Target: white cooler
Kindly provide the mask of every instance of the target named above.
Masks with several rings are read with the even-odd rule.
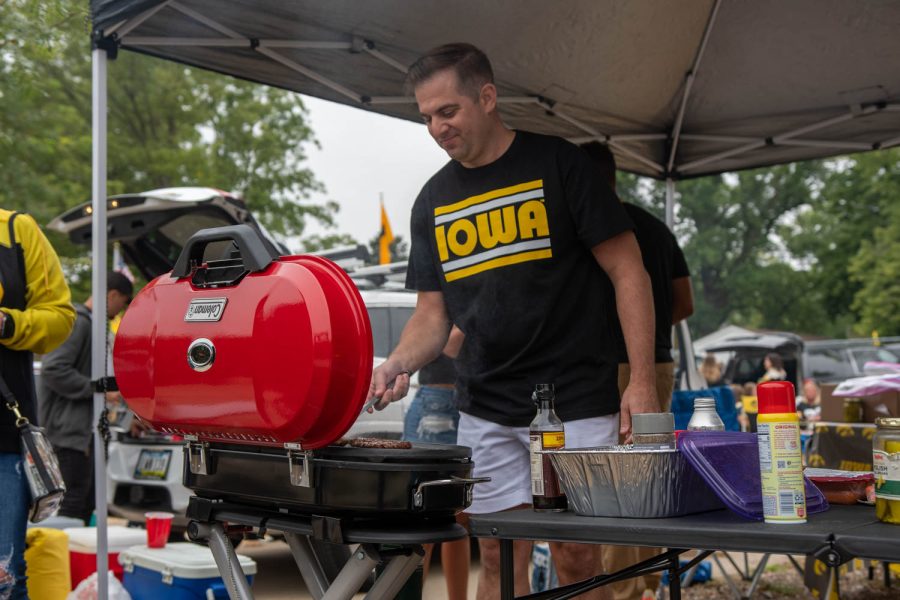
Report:
[[[228,594],[217,569],[212,553],[208,547],[189,543],[169,543],[163,548],[149,548],[145,545],[130,548],[119,554],[119,560],[124,570],[124,586],[134,600],[199,600],[228,599]],[[245,556],[237,555],[243,571],[250,585],[257,569],[255,561]]]

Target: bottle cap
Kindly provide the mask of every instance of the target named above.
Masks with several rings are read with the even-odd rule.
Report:
[[[554,385],[549,383],[544,383],[542,384],[536,384],[535,387],[532,398],[535,403],[538,403],[543,400],[552,400],[554,397]]]
[[[674,433],[674,415],[671,413],[646,413],[644,414],[636,414],[632,415],[632,433],[639,434]]]
[[[758,410],[759,414],[767,414],[794,413],[796,399],[794,387],[790,382],[784,381],[770,381],[759,384],[757,388],[758,406]]]
[[[693,402],[694,408],[710,408],[714,410],[716,409],[716,402],[715,398],[711,397],[704,396],[702,397],[696,397]]]

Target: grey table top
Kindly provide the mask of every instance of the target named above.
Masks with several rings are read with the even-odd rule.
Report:
[[[529,509],[470,516],[471,533],[478,537],[485,537],[630,545],[789,554],[813,554],[829,545],[838,547],[844,554],[886,560],[900,560],[900,527],[879,523],[871,506],[831,506],[828,511],[810,516],[806,524],[769,524],[745,519],[727,510],[722,510],[679,517],[655,519],[638,519],[579,516],[573,513],[539,513]]]

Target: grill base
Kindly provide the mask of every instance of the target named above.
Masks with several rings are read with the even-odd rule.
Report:
[[[473,466],[468,448],[434,444],[420,444],[409,450],[393,450],[332,447],[311,453],[308,459],[312,482],[310,487],[295,486],[290,481],[287,451],[275,448],[210,444],[207,451],[207,474],[192,473],[190,467],[190,457],[186,456],[183,483],[200,497],[264,509],[300,514],[334,515],[338,517],[369,518],[403,521],[425,519],[438,516],[451,517],[470,504],[471,485],[462,481],[471,477]]]

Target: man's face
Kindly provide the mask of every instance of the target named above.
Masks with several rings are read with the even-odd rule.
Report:
[[[109,319],[113,319],[117,315],[125,309],[130,302],[131,298],[128,296],[117,290],[109,290],[107,297],[107,314]]]
[[[420,112],[431,136],[447,153],[450,157],[466,166],[476,166],[478,159],[484,151],[492,125],[489,113],[494,109],[496,97],[493,86],[489,84],[482,87],[481,94],[477,99],[461,91],[456,73],[450,68],[437,73],[416,87],[415,94]]]

